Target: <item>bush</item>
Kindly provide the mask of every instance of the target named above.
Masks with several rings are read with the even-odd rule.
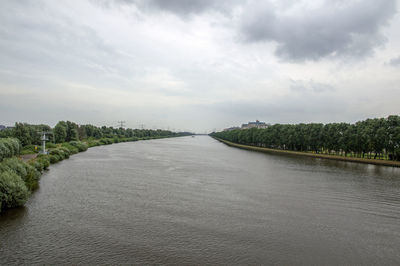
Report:
[[[0,161],[1,161],[5,158],[9,157],[10,151],[7,146],[6,147],[2,141],[0,141]]]
[[[95,140],[91,139],[87,141],[88,146],[91,147],[97,146],[101,145],[100,140]]]
[[[13,172],[22,178],[23,177],[27,175],[26,169],[24,166],[24,162],[21,160],[14,157],[15,158],[10,158],[3,161],[0,165],[0,172],[10,171]]]
[[[42,163],[38,160],[30,160],[32,161],[28,162],[30,165],[34,167],[37,171],[42,172],[44,169],[44,167]]]
[[[49,156],[50,160],[50,163],[53,164],[58,162],[62,159],[57,155],[51,155]]]
[[[77,148],[79,151],[80,152],[86,151],[88,149],[88,145],[84,142],[76,141],[70,141],[69,144]]]
[[[40,163],[43,170],[48,169],[48,168],[50,165],[50,160],[49,155],[42,155],[42,154],[38,156],[34,161]]]
[[[31,191],[37,188],[39,183],[40,177],[40,173],[36,168],[29,164],[26,164],[25,162],[26,175],[21,179],[25,182],[25,186]]]
[[[103,145],[108,145],[113,143],[113,139],[105,138],[101,139],[100,140],[100,144]]]
[[[51,155],[55,155],[59,157],[59,160],[62,160],[66,158],[66,156],[65,152],[61,149],[53,149],[49,151],[50,156]]]
[[[66,143],[64,143],[60,146],[63,147],[64,147],[68,149],[70,154],[70,155],[75,154],[79,152],[79,149],[77,147],[70,145],[72,144]]]
[[[12,157],[18,155],[20,152],[21,146],[19,140],[15,138],[0,138],[0,161],[1,161],[6,158]]]
[[[21,178],[18,175],[11,171],[5,171],[0,173],[0,213],[2,209],[22,206],[27,200],[30,194],[28,189]]]
[[[36,168],[29,164],[22,161],[22,160],[15,158],[5,159],[1,164],[0,162],[0,172],[11,172],[15,174],[21,178],[24,182],[26,186],[29,190],[31,190],[35,189],[38,185],[38,184],[40,177],[40,173]]]
[[[65,158],[69,158],[70,154],[71,156],[71,151],[66,147],[62,147],[58,148],[63,152],[64,152],[64,156]]]
[[[28,154],[32,154],[37,153],[40,149],[41,148],[34,145],[26,145],[28,146],[24,146],[20,153],[21,155]],[[34,148],[37,147],[37,149]]]
[[[46,148],[57,148],[57,145],[53,143],[49,142],[46,143]]]

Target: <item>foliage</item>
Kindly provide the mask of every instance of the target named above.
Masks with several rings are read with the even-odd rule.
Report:
[[[3,159],[12,157],[18,155],[20,152],[21,146],[19,140],[15,138],[0,138],[0,163]]]
[[[32,163],[36,162],[40,163],[39,169],[40,168],[41,170],[40,171],[48,169],[48,168],[50,165],[50,160],[49,155],[40,155],[33,161],[32,162]],[[36,164],[34,165],[36,169]]]
[[[20,176],[15,173],[11,171],[0,172],[0,212],[6,208],[11,208],[21,206],[26,202],[30,194],[28,189],[25,185],[23,181]]]
[[[24,146],[22,150],[20,152],[21,155],[32,154],[38,153],[40,150],[41,149],[40,146],[34,145],[26,145],[28,146]]]
[[[45,168],[40,161],[36,161],[34,165],[26,163],[19,159],[15,157],[3,160],[0,164],[0,209],[10,208],[15,207],[22,206],[26,201],[31,191],[37,188],[40,177],[40,171]]]
[[[57,143],[61,143],[65,141],[66,139],[67,133],[67,129],[65,123],[59,122],[54,128],[54,134],[55,142]]]
[[[65,159],[67,155],[66,154],[64,150],[60,149],[53,149],[49,151],[50,157],[51,158],[56,156],[58,160],[56,161],[59,161]],[[69,157],[69,153],[68,151],[68,155]]]
[[[180,134],[162,130],[132,129],[128,129],[108,127],[98,127],[91,125],[81,125],[68,121],[60,121],[53,130],[53,134],[50,134],[51,140],[45,144],[50,154],[40,154],[34,159],[26,163],[14,156],[21,154],[28,154],[36,153],[40,150],[41,140],[41,132],[48,132],[52,129],[46,125],[31,125],[24,123],[16,123],[14,128],[8,128],[0,132],[0,211],[9,208],[21,206],[25,203],[29,195],[38,185],[41,172],[48,168],[52,163],[56,163],[64,159],[69,158],[70,155],[85,151],[90,147],[129,141],[136,141],[140,139],[160,138],[165,137],[180,136]],[[21,150],[21,142],[23,146]],[[34,146],[38,146],[37,150]]]
[[[24,181],[26,186],[29,190],[33,190],[34,189],[38,186],[38,182],[40,178],[40,172],[36,170],[33,166],[29,164],[24,162],[21,160],[14,157],[15,158],[10,158],[5,160],[1,163],[0,164],[0,172],[6,172],[6,171],[15,173],[17,175]]]
[[[396,160],[400,160],[400,116],[390,116],[386,118],[374,119],[369,119],[352,124],[344,123],[332,123],[324,125],[315,123],[307,124],[276,124],[264,129],[257,129],[235,130],[213,133],[210,135],[233,142],[243,144],[278,149],[309,152],[333,154],[345,156],[352,156],[364,158],[382,158]]]
[[[80,152],[86,151],[88,149],[88,145],[84,142],[76,141],[71,141],[68,143],[74,147],[76,147],[79,151]]]
[[[36,145],[40,145],[41,143],[41,132],[49,132],[51,128],[47,125],[32,125],[25,123],[15,123],[15,127],[11,130],[11,135],[16,138],[21,142],[22,146],[31,145],[31,144]]]

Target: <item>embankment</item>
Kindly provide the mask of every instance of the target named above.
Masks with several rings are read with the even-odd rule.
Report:
[[[89,148],[96,146],[113,144],[114,143],[163,138],[171,136],[153,136],[142,138],[120,138],[110,139],[106,138],[97,140],[73,141],[56,144],[49,143],[48,154],[21,154],[19,158],[18,154],[21,152],[21,145],[17,139],[0,139],[0,214],[7,209],[23,206],[29,198],[29,197],[39,185],[39,181],[42,173],[49,168],[50,165],[69,158],[70,156],[80,152],[84,152]],[[26,148],[25,152],[30,152]]]
[[[231,142],[218,138],[214,137],[213,138],[229,146],[243,149],[256,151],[268,153],[272,153],[289,154],[293,155],[306,156],[316,158],[321,158],[325,159],[342,161],[353,162],[368,164],[380,165],[385,166],[400,167],[400,162],[396,161],[379,160],[373,159],[358,158],[352,157],[347,157],[331,155],[311,153],[285,150],[267,148],[254,146],[244,145]]]

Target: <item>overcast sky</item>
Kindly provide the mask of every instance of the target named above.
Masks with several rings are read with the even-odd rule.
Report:
[[[117,126],[117,121],[124,120],[127,127],[166,128],[201,132],[221,129],[257,119],[270,123],[329,122],[355,122],[366,118],[385,117],[391,114],[400,114],[400,15],[397,11],[400,2],[395,0],[190,0],[77,0],[73,1],[3,0],[0,4],[0,124],[11,125],[16,121],[54,125],[58,120],[68,120],[83,124]]]

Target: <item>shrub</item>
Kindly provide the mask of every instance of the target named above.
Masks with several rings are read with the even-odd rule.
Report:
[[[49,142],[46,143],[46,148],[57,148],[57,145],[53,143]]]
[[[58,162],[62,159],[57,155],[51,155],[49,156],[50,160],[50,163],[53,164]]]
[[[41,172],[44,170],[44,167],[42,163],[37,159],[38,160],[32,160],[28,163],[32,166],[38,171]]]
[[[92,147],[101,145],[100,140],[96,140],[90,139],[92,140],[88,140],[87,143],[89,147]]]
[[[28,146],[24,146],[21,152],[21,153],[24,152],[27,154],[29,154],[28,151],[31,153],[37,153],[40,149],[42,147],[35,145],[26,145]],[[34,148],[37,147],[36,149]]]
[[[26,168],[24,167],[24,163],[22,160],[15,158],[11,158],[4,160],[0,165],[0,172],[10,171],[13,172],[19,176],[22,177],[27,175]]]
[[[78,153],[79,151],[77,147],[70,145],[72,144],[67,143],[63,143],[61,147],[64,147],[68,149],[70,154],[70,155]]]
[[[29,193],[28,189],[22,179],[18,175],[11,171],[5,171],[0,173],[0,213],[1,209],[10,208],[21,206],[26,202],[28,198],[30,193]]]
[[[15,138],[0,138],[0,161],[1,161],[6,158],[12,157],[18,155],[20,152],[21,146],[19,140]]]
[[[82,152],[87,150],[88,149],[88,145],[86,143],[78,141],[70,141],[69,144],[77,148],[78,148],[79,152]]]
[[[40,177],[40,173],[36,168],[29,164],[22,161],[22,160],[15,158],[5,159],[1,164],[0,162],[0,172],[11,172],[15,174],[21,178],[24,182],[26,186],[29,190],[32,190],[36,188],[38,184]]]
[[[49,151],[50,156],[51,155],[55,155],[59,157],[59,160],[63,160],[65,157],[66,159],[66,155],[64,151],[60,149],[53,149]]]
[[[24,164],[26,171],[26,175],[22,177],[22,179],[25,183],[25,186],[31,191],[37,188],[39,183],[40,177],[40,172],[34,167],[29,164],[25,163]]]
[[[64,157],[67,158],[69,158],[70,154],[71,156],[71,151],[66,147],[60,147],[59,149],[64,153]]]
[[[47,169],[50,165],[50,160],[49,155],[42,155],[42,154],[38,156],[35,161],[40,163],[42,168],[43,169]]]
[[[9,151],[8,147],[5,146],[3,142],[0,141],[0,161],[1,161],[5,158],[9,157],[9,155],[10,151]]]
[[[101,139],[100,140],[100,144],[103,145],[108,145],[113,143],[113,139],[105,138]]]

